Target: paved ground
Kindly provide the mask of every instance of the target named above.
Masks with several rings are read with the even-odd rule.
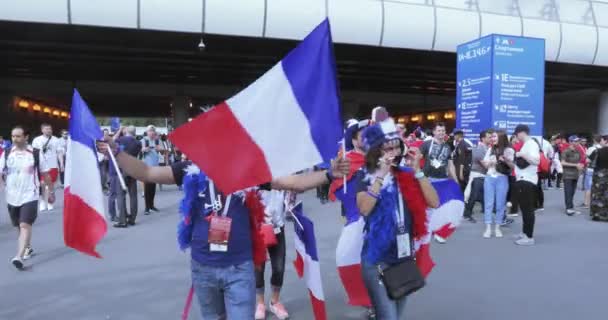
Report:
[[[432,253],[438,265],[432,273],[424,290],[412,297],[409,303],[409,319],[430,320],[458,319],[477,320],[579,319],[598,320],[608,318],[606,306],[608,275],[608,224],[590,221],[586,215],[568,217],[562,214],[563,198],[561,191],[547,191],[547,210],[537,216],[537,246],[524,248],[513,245],[510,236],[521,230],[519,218],[506,232],[503,239],[482,239],[483,224],[464,224],[447,245],[434,244]],[[177,250],[175,235],[177,217],[176,210],[180,195],[174,187],[157,194],[157,205],[163,212],[149,216],[141,216],[136,227],[119,230],[112,228],[98,249],[105,258],[100,260],[88,257],[64,247],[62,237],[61,209],[41,215],[36,225],[33,243],[38,254],[29,262],[33,265],[28,271],[18,272],[7,261],[14,256],[15,234],[7,224],[4,202],[0,202],[0,255],[6,263],[0,263],[0,319],[125,320],[167,320],[179,318],[189,285],[188,255]],[[344,293],[336,273],[334,255],[340,228],[339,207],[334,204],[321,206],[311,193],[303,195],[306,211],[315,221],[329,319],[363,319],[363,310],[346,306]],[[294,319],[313,319],[305,286],[295,275],[293,264],[288,262],[283,300]],[[293,260],[292,231],[289,227],[288,261]],[[200,319],[198,309],[195,303],[190,319]]]

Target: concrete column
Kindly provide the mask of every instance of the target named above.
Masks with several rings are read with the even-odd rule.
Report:
[[[173,127],[176,128],[183,124],[187,122],[189,117],[189,105],[190,101],[188,97],[184,96],[176,96],[173,100],[172,105],[173,123]]]
[[[600,98],[600,102],[598,108],[598,113],[597,132],[600,134],[604,135],[608,134],[608,92],[605,92],[601,94]]]

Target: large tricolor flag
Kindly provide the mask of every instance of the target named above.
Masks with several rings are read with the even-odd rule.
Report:
[[[338,89],[329,20],[325,19],[302,42],[277,64],[241,92],[177,129],[169,136],[170,140],[207,174],[225,194],[270,181],[276,177],[284,176],[329,160],[337,153],[339,141],[342,135]]]
[[[296,253],[296,259],[294,262],[295,269],[299,277],[304,279],[309,292],[314,315],[316,320],[327,320],[322,283],[319,260],[317,252],[316,241],[314,233],[314,225],[312,221],[302,214],[302,203],[300,202],[291,210],[298,222],[294,223],[296,236],[294,238]]]
[[[107,230],[107,225],[103,215],[104,207],[100,173],[98,166],[96,146],[96,140],[102,139],[103,135],[97,121],[76,89],[73,95],[69,124],[69,132],[70,136],[67,149],[65,173],[64,206],[64,240],[66,245],[83,253],[99,258],[102,258],[96,251],[96,245],[104,236]]]

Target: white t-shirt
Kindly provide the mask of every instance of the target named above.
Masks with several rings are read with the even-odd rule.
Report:
[[[506,176],[496,170],[496,163],[498,160],[496,156],[497,155],[492,154],[493,148],[489,148],[486,153],[483,160],[489,162],[493,162],[487,169],[487,175],[492,176],[490,177]],[[506,148],[503,153],[503,157],[510,161],[514,161],[514,150],[511,148]]]
[[[26,203],[38,200],[39,196],[39,186],[35,168],[35,162],[32,147],[28,146],[27,150],[19,150],[13,147],[8,156],[8,160],[3,154],[0,158],[0,172],[4,172],[5,167],[7,167],[6,185],[5,187],[7,203],[13,206],[20,206]]]
[[[43,135],[42,135],[35,138],[32,143],[32,147],[40,150],[40,168],[41,172],[47,172],[52,169],[59,167],[58,158],[60,152],[63,152],[62,145],[58,138],[52,135],[46,149],[46,152],[43,152],[43,147],[47,142],[49,138]]]
[[[519,181],[524,180],[532,183],[536,185],[538,182],[538,165],[540,161],[540,150],[538,144],[530,137],[524,144],[520,152],[521,153],[525,154],[528,159],[532,159],[534,163],[532,163],[524,169],[520,169],[516,164],[515,168],[516,180]]]

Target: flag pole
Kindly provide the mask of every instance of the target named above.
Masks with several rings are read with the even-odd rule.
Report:
[[[347,194],[347,177],[348,176],[344,175],[343,180],[343,190],[344,194]],[[342,159],[345,160],[346,158],[346,149],[345,147],[346,139],[343,139],[342,148],[343,153],[342,155]]]
[[[293,212],[292,209],[301,203],[303,201],[299,201],[293,206],[289,206],[289,204],[287,200],[285,202],[286,207],[287,205],[287,210],[291,215],[294,219],[294,220],[299,226],[302,230],[304,230],[303,226],[300,222],[299,220]]]
[[[127,191],[126,183],[125,182],[122,174],[116,160],[112,150],[110,150],[109,155],[110,155],[111,161],[115,169],[121,185],[121,188],[125,191]]]

